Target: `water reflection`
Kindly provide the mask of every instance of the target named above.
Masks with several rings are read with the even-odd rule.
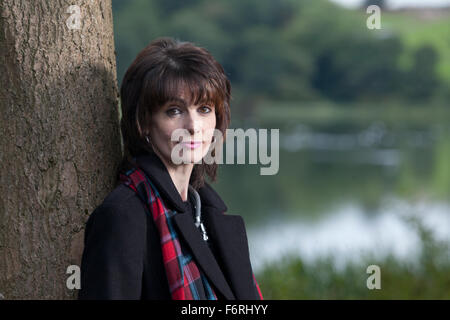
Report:
[[[403,260],[413,261],[417,257],[419,245],[417,233],[404,221],[404,217],[414,215],[419,216],[425,225],[433,230],[436,239],[450,241],[450,204],[442,203],[429,203],[423,202],[415,205],[398,199],[387,201],[377,214],[369,216],[363,213],[364,209],[357,205],[349,203],[334,210],[327,218],[312,222],[299,219],[294,221],[275,219],[262,225],[252,227],[249,231],[250,252],[253,266],[255,270],[260,270],[265,262],[276,262],[285,254],[298,253],[306,262],[311,262],[322,256],[331,256],[335,259],[337,268],[343,267],[347,261],[359,261],[367,253],[371,253],[377,258],[381,258],[390,253]]]
[[[412,147],[421,147],[426,146],[433,142],[439,134],[437,134],[439,127],[420,130],[404,129],[400,131],[392,131],[387,129],[386,125],[382,122],[374,122],[369,126],[361,131],[347,133],[331,132],[314,132],[313,128],[303,124],[298,125],[288,132],[280,135],[280,146],[290,152],[295,152],[302,149],[329,150],[342,150],[340,151],[353,150],[359,148],[390,147],[403,143]]]

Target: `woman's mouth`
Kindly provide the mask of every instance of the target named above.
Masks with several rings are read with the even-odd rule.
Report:
[[[181,142],[182,145],[187,147],[191,149],[195,149],[199,147],[202,143],[201,141],[192,141],[190,142]]]

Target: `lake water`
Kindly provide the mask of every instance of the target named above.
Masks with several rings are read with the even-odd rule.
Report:
[[[361,258],[363,253],[371,253],[376,258],[381,258],[390,253],[400,259],[413,261],[419,252],[419,238],[414,228],[403,220],[404,217],[413,216],[417,217],[429,228],[434,231],[436,239],[450,241],[450,204],[422,203],[415,205],[399,200],[392,200],[372,218],[366,216],[363,212],[363,208],[350,203],[335,209],[328,217],[317,221],[291,220],[275,219],[263,225],[251,227],[248,232],[251,259],[253,267],[256,273],[267,262],[276,262],[285,254],[297,254],[307,262],[311,262],[322,256],[331,256],[335,259],[336,267],[340,268],[350,261],[356,262]]]
[[[388,126],[378,121],[367,126],[333,125],[326,127],[314,127],[302,124],[280,130],[280,168],[278,174],[273,176],[259,176],[260,165],[236,165],[221,167],[218,186],[219,193],[223,195],[231,213],[243,215],[247,225],[252,263],[255,270],[259,270],[265,262],[277,261],[285,254],[297,254],[307,261],[311,261],[322,256],[334,256],[338,268],[350,260],[358,260],[366,253],[371,253],[378,258],[390,253],[402,259],[413,259],[417,256],[418,236],[413,227],[404,221],[404,217],[416,216],[432,229],[438,239],[450,240],[450,126],[430,125],[426,127]]]

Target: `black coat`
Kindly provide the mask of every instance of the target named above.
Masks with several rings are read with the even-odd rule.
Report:
[[[145,211],[143,203],[133,190],[123,185],[119,185],[107,196],[102,204],[94,210],[87,222],[85,231],[84,248],[81,267],[81,288],[79,292],[79,299],[133,299],[170,300],[171,296],[163,263],[159,234],[152,217]],[[219,299],[234,300],[260,299],[253,281],[252,270],[245,227],[242,217],[223,213],[227,211],[227,207],[217,193],[207,184],[198,190],[201,199],[202,218],[215,251],[216,257],[201,237],[199,230],[195,227],[192,215],[186,212],[186,204],[182,200],[166,168],[157,155],[151,154],[137,157],[137,162],[151,179],[163,198],[167,207],[179,211],[173,218],[180,236],[180,241],[184,241],[190,248],[199,268],[202,268]]]

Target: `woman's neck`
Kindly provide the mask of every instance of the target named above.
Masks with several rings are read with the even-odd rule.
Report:
[[[188,190],[190,178],[194,165],[193,163],[175,165],[169,162],[156,151],[155,152],[161,160],[165,166],[182,200],[183,201],[187,201],[188,197]]]
[[[190,177],[193,169],[193,164],[183,164],[180,165],[168,167],[168,171],[171,178],[183,201],[187,201],[188,197],[188,190]]]

